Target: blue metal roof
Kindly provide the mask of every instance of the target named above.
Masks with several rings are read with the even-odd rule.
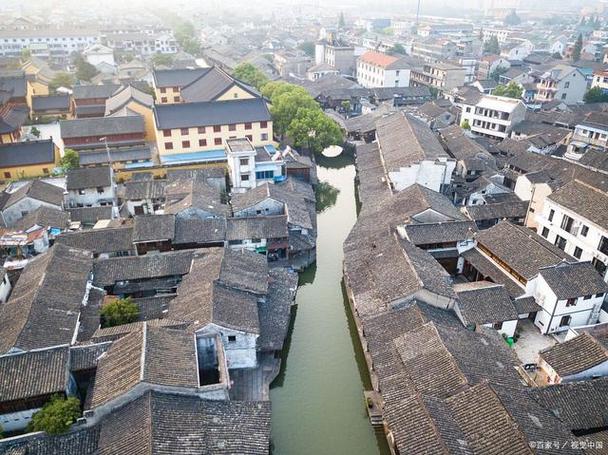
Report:
[[[160,156],[161,164],[182,164],[202,162],[218,161],[227,159],[226,154],[224,149],[218,149],[216,150],[212,150],[188,153],[175,154]]]

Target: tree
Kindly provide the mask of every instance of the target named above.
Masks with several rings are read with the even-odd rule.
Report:
[[[406,51],[403,45],[399,43],[395,43],[389,50],[388,53],[392,55],[398,54],[399,55],[406,55]]]
[[[22,60],[27,60],[31,58],[31,52],[29,48],[23,48],[21,51],[21,56]]]
[[[315,153],[320,153],[326,148],[332,145],[340,145],[343,141],[343,136],[342,131],[336,122],[325,115],[320,109],[300,108],[297,113],[297,115],[289,125],[287,132],[288,137],[292,139],[294,146],[301,148],[305,148]]]
[[[504,24],[508,26],[513,26],[521,24],[521,20],[514,10],[512,10],[504,19]]]
[[[40,131],[36,126],[32,126],[31,130],[30,128],[30,133],[37,138],[39,138],[41,133]]]
[[[102,328],[111,327],[124,324],[132,323],[137,321],[139,317],[139,309],[131,297],[126,297],[126,298],[114,300],[113,302],[103,305],[101,309],[101,324]]]
[[[245,62],[240,64],[234,69],[233,74],[234,77],[254,87],[259,90],[269,81],[266,75],[252,64]]]
[[[307,55],[311,57],[315,56],[315,46],[314,42],[310,41],[306,41],[302,43],[297,47],[301,50]]]
[[[271,102],[279,95],[283,93],[291,91],[295,86],[284,81],[271,81],[264,85],[261,90],[262,95],[267,98],[271,100]]]
[[[270,111],[272,115],[274,131],[279,135],[283,136],[294,119],[295,119],[299,109],[320,110],[318,103],[301,87],[289,84],[290,86],[289,90],[281,93],[275,93],[271,99],[271,104]]]
[[[484,43],[483,52],[486,54],[500,54],[500,47],[497,36],[492,36]]]
[[[562,55],[558,52],[554,52],[552,55],[553,60],[554,59],[558,59],[556,60],[562,59]]]
[[[96,75],[98,74],[98,70],[81,56],[79,55],[74,59],[74,63],[76,67],[76,77],[78,80],[89,81]]]
[[[151,60],[154,67],[163,66],[168,66],[172,65],[173,61],[173,57],[172,56],[168,54],[157,53],[153,55]]]
[[[572,55],[572,61],[576,62],[580,60],[583,44],[582,34],[579,34],[578,38],[577,39],[573,48]]]
[[[508,68],[504,66],[498,66],[495,70],[490,73],[489,77],[497,82],[499,81],[501,75],[505,74],[508,70]]]
[[[608,93],[606,93],[599,87],[594,87],[587,91],[584,96],[584,102],[588,104],[593,103],[608,102]]]
[[[57,89],[61,87],[70,88],[73,86],[74,81],[73,76],[65,72],[61,72],[56,74],[54,78],[50,81],[49,86],[49,90],[54,93]]]
[[[505,85],[499,85],[493,90],[493,95],[507,97],[517,99],[521,98],[523,93],[523,88],[517,83],[512,81]]]
[[[200,43],[193,24],[176,16],[169,17],[169,19],[173,24],[174,35],[181,48],[186,52],[196,56],[200,53]]]
[[[469,123],[468,119],[465,119],[461,124],[461,128],[466,130],[470,130],[471,128],[470,124]]]
[[[60,167],[66,172],[71,169],[75,169],[79,167],[79,156],[76,151],[72,149],[67,148],[64,150],[64,154],[60,161]]]
[[[351,108],[351,104],[350,100],[343,100],[341,103],[342,110],[348,115],[350,112]]]
[[[345,26],[345,22],[344,13],[342,12],[340,12],[339,18],[338,25],[340,28],[344,28]]]
[[[73,397],[64,398],[59,395],[54,395],[49,402],[44,405],[42,409],[34,414],[28,428],[31,431],[43,431],[51,435],[55,435],[65,433],[71,425],[80,415],[80,402],[77,398]]]

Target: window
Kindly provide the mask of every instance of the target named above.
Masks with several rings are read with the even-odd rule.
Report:
[[[199,134],[205,134],[206,130],[206,128],[204,127],[198,127],[198,130],[197,130]]]
[[[595,298],[602,298],[604,295],[604,293],[599,293],[595,295]]]
[[[236,342],[236,336],[232,335],[229,335],[228,337],[228,341],[232,343],[232,342]]]
[[[189,133],[189,129],[187,128],[181,128],[180,133],[182,135],[188,135]]]
[[[564,92],[561,96],[562,101],[563,100],[566,99],[567,94],[565,93]]]
[[[166,137],[171,137],[171,130],[163,130],[163,136]]]
[[[217,132],[221,132],[221,127],[220,125],[217,125],[213,126],[213,131],[217,133]]]
[[[568,298],[566,302],[566,307],[576,306],[576,298]]]
[[[253,141],[253,136],[251,135],[247,135],[245,136],[249,141]]]
[[[547,238],[549,233],[549,229],[546,227],[544,227],[541,233],[541,235],[545,238]]]
[[[247,158],[241,158],[239,161],[240,165],[245,166],[247,166],[249,163],[249,159]]]
[[[174,98],[174,102],[176,102],[176,103],[180,102],[180,98],[179,96],[175,96]]]
[[[268,134],[266,133],[262,133],[261,136],[261,140],[263,141],[267,141],[268,139]]]
[[[103,194],[104,192],[104,188],[102,187],[97,187],[96,189],[98,194]]]
[[[607,254],[608,256],[608,240],[606,237],[602,236],[598,246],[598,250],[604,254]]]
[[[166,150],[172,150],[173,148],[173,144],[172,142],[168,142],[164,144]]]
[[[569,326],[571,321],[571,316],[563,316],[560,321],[559,327]]]
[[[569,81],[567,82],[565,82],[564,87],[566,89],[568,89],[570,85]]]
[[[167,101],[167,97],[161,97],[161,103],[167,103],[168,99]]]
[[[251,130],[252,128],[252,123],[248,122],[249,123],[245,123],[245,130]]]
[[[586,237],[588,233],[589,229],[589,227],[585,225],[582,225],[581,230],[581,235],[584,237]]]
[[[562,218],[561,229],[569,233],[572,233],[572,228],[574,221],[572,218],[564,214]]]
[[[11,173],[9,172],[4,172],[4,178],[11,178]]]
[[[580,259],[582,254],[582,249],[579,247],[575,247],[575,249],[573,253],[573,256],[578,259]]]
[[[260,124],[260,128],[267,128],[268,124],[268,122],[266,121],[261,121]]]
[[[558,235],[557,235],[554,243],[555,245],[556,246],[562,250],[565,250],[566,246],[566,239]]]
[[[217,145],[222,145],[222,139],[220,138],[215,138],[214,140],[214,144]]]
[[[189,148],[190,146],[190,141],[182,141],[182,148]]]
[[[236,124],[230,124],[228,129],[230,130],[228,131],[236,131]]]
[[[271,179],[274,177],[274,171],[270,171],[272,170],[268,171],[260,171],[256,172],[256,179],[262,180]]]
[[[603,277],[606,271],[606,265],[601,261],[597,258],[593,258],[592,263],[592,264],[599,274]]]
[[[590,295],[585,295],[584,298],[584,300],[588,300],[592,298],[594,296]]]
[[[554,220],[553,219],[555,212],[553,209],[551,209],[548,216],[548,219],[550,222]]]
[[[244,181],[249,181],[249,174],[242,174],[241,176],[241,180]]]
[[[166,92],[166,88],[162,87],[164,88],[160,88],[160,93],[161,93],[165,94]]]
[[[493,324],[493,328],[497,330],[501,330],[503,326],[503,322],[498,322]]]
[[[200,147],[204,147],[207,146],[207,142],[206,139],[199,139],[199,145]]]

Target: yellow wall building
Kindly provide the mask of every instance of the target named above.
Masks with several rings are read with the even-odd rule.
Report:
[[[48,140],[22,142],[0,145],[0,180],[10,180],[46,176],[50,175],[53,169],[59,166],[60,162],[60,151],[50,139]]]

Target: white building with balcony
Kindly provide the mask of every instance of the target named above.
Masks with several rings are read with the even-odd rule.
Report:
[[[538,90],[535,100],[541,102],[549,102],[555,100],[561,101],[567,104],[572,104],[581,103],[587,90],[587,82],[585,76],[578,68],[564,64],[560,64],[552,68],[541,76],[537,86]]]
[[[586,117],[584,121],[576,125],[575,130],[569,143],[565,157],[569,159],[578,161],[582,156],[590,147],[605,150],[608,145],[608,114],[601,112],[591,112]]]
[[[581,261],[590,261],[603,278],[608,281],[607,267],[608,261],[608,194],[575,179],[547,197],[541,213],[537,213],[536,219],[540,235],[568,254]]]
[[[270,145],[259,147],[254,147],[248,138],[237,138],[226,140],[226,151],[230,180],[234,191],[241,192],[251,189],[266,182],[273,182],[283,178],[283,174],[284,162],[281,154],[276,152],[274,146]]]
[[[470,126],[473,133],[484,136],[496,139],[502,139],[509,137],[512,127],[516,124],[524,120],[526,108],[523,103],[519,100],[511,98],[489,95],[485,95],[474,105],[462,104],[461,124],[466,121]]]

